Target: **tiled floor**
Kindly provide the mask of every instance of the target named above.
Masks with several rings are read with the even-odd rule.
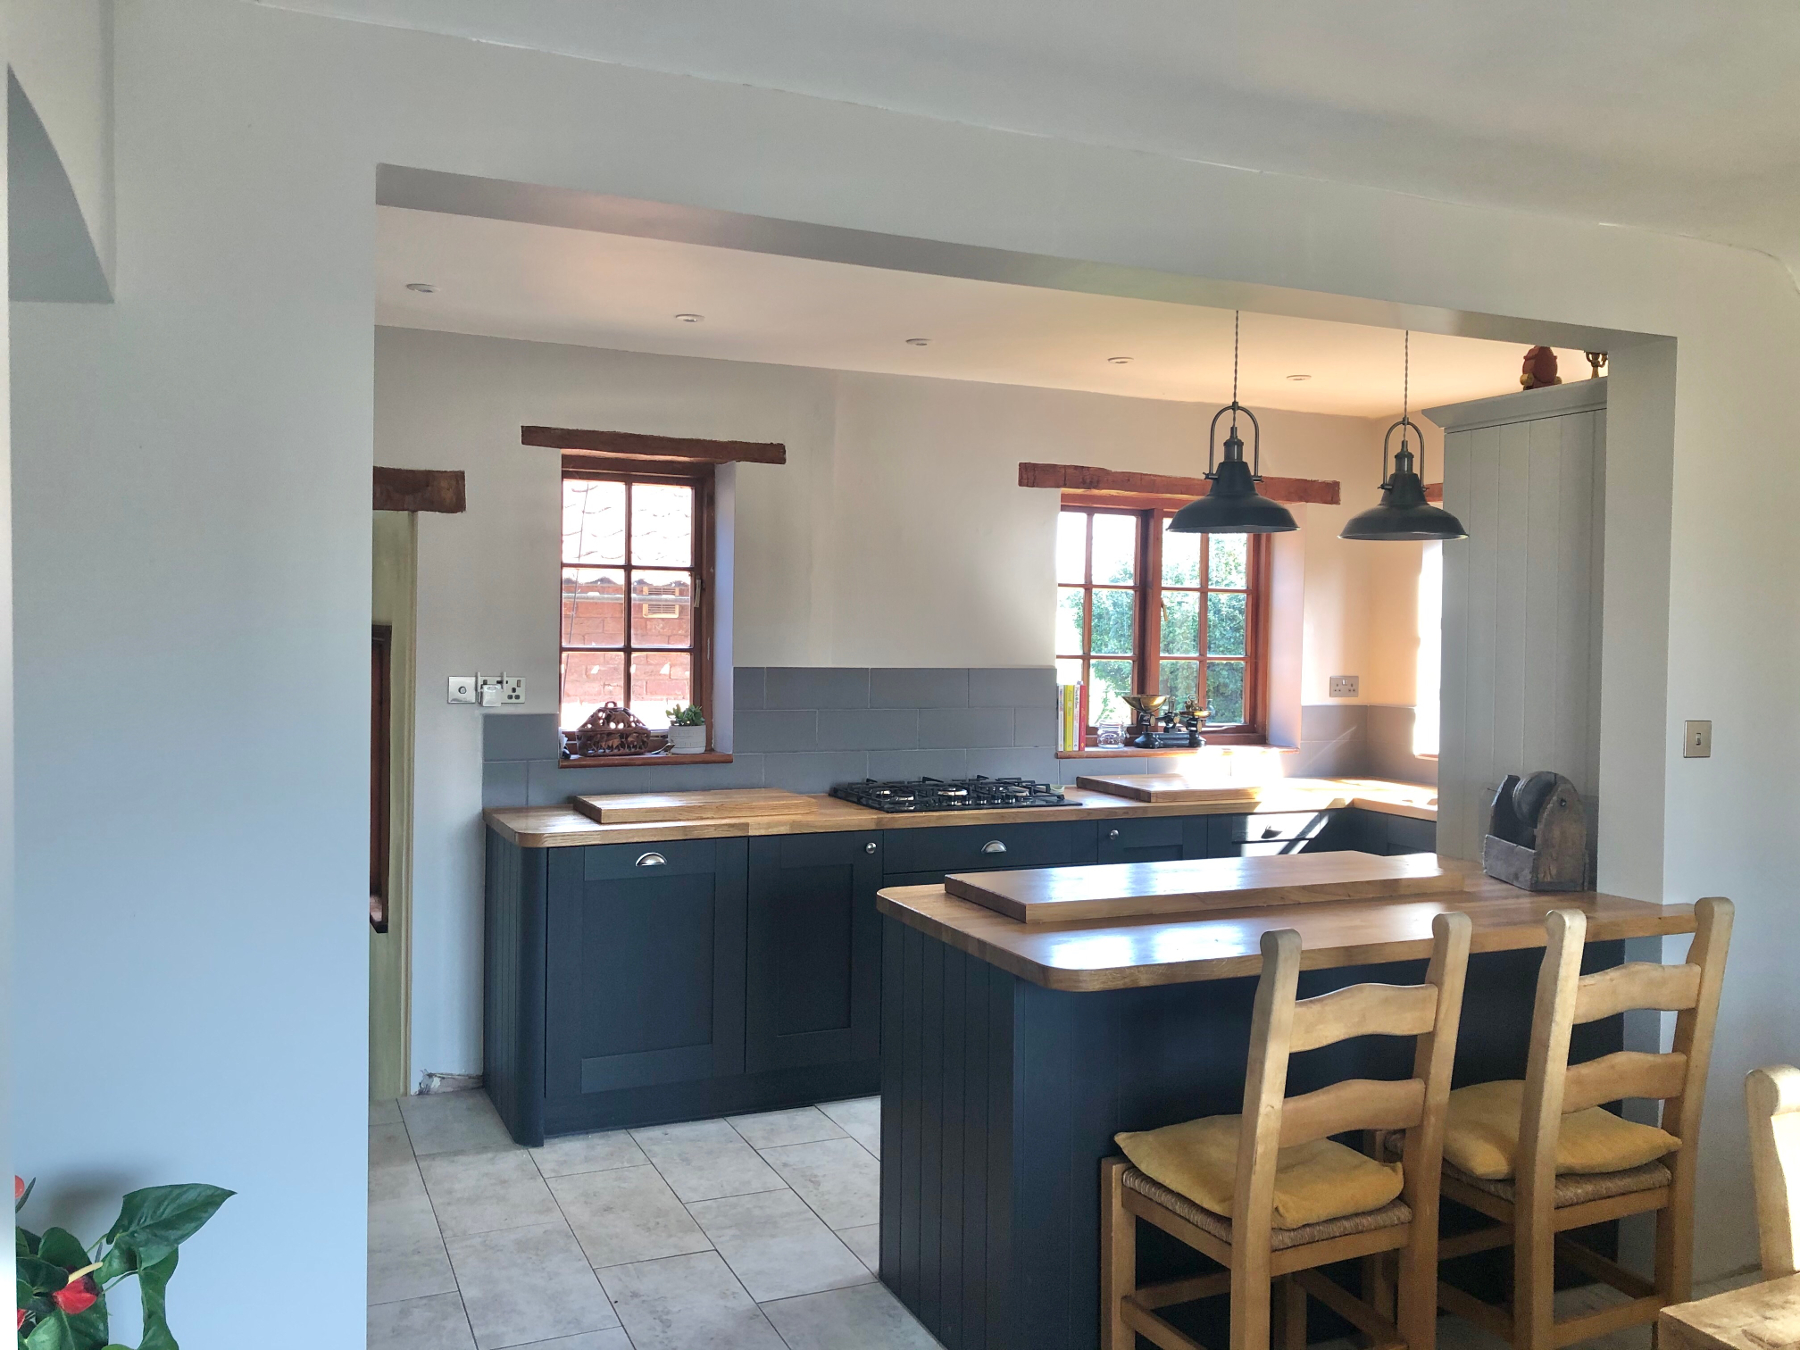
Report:
[[[813,1108],[559,1139],[533,1151],[514,1146],[484,1093],[405,1098],[370,1108],[368,1350],[930,1350],[938,1345],[876,1279],[880,1101],[870,1098]],[[1503,1350],[1501,1341],[1454,1317],[1444,1317],[1437,1337],[1441,1350]],[[1611,1302],[1610,1293],[1591,1287],[1558,1295],[1560,1316]],[[1649,1350],[1648,1326],[1585,1343],[1597,1350]],[[1748,1283],[1754,1272],[1696,1287],[1696,1298]]]
[[[368,1350],[930,1350],[938,1345],[876,1280],[879,1102],[872,1098],[797,1110],[555,1140],[533,1151],[514,1146],[485,1095],[478,1092],[408,1098],[371,1107]]]

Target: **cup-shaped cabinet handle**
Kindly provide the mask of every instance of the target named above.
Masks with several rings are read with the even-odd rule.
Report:
[[[636,866],[643,867],[666,866],[668,862],[664,856],[656,852],[647,852],[636,859]]]
[[[990,840],[981,847],[982,854],[1003,854],[1007,852],[1007,846],[1001,840]]]

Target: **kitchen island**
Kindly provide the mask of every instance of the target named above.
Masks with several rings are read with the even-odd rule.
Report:
[[[1443,893],[1063,924],[1020,922],[933,885],[882,888],[882,1115],[881,1278],[948,1350],[1085,1350],[1098,1344],[1100,1160],[1116,1152],[1113,1134],[1239,1111],[1262,932],[1294,927],[1303,942],[1302,998],[1363,981],[1414,983],[1423,977],[1433,915],[1453,909],[1469,914],[1474,930],[1455,1082],[1523,1077],[1544,916],[1552,907],[1580,907],[1590,918],[1584,970],[1618,964],[1625,939],[1693,931],[1692,906],[1664,906],[1594,893],[1530,894],[1440,861],[1448,871]],[[1412,1043],[1392,1038],[1366,1038],[1296,1055],[1289,1071],[1290,1096],[1348,1077],[1399,1078],[1410,1072]],[[1577,1027],[1572,1058],[1582,1060],[1622,1048],[1622,1018]],[[1177,1255],[1145,1233],[1146,1279],[1179,1272]]]

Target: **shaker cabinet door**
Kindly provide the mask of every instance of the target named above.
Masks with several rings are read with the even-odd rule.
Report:
[[[882,883],[883,836],[876,833],[844,834],[832,833],[750,839],[746,1007],[746,1067],[749,1072],[876,1059],[879,1048],[880,952],[875,893]]]
[[[743,1071],[744,909],[744,839],[718,839],[552,850],[546,940],[546,1094],[553,1099],[737,1074]]]

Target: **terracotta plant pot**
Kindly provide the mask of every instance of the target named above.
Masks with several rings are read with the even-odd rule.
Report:
[[[689,726],[677,726],[668,727],[669,747],[671,753],[680,754],[703,753],[706,747],[706,729],[705,725]]]

